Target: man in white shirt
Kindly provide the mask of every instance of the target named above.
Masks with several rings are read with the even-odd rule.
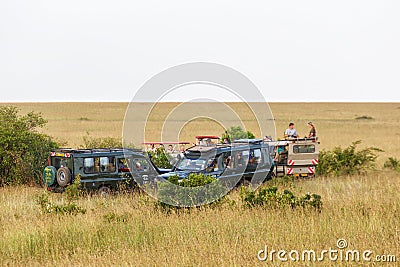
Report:
[[[290,122],[292,123],[289,123],[289,127],[290,128],[286,129],[284,136],[285,134],[285,138],[298,138],[298,134],[297,132],[294,128],[294,123]]]

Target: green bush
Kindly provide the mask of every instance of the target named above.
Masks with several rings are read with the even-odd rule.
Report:
[[[384,163],[384,167],[387,168],[395,170],[400,172],[400,161],[398,159],[391,157],[389,157],[387,161]]]
[[[354,119],[358,120],[373,120],[373,117],[365,115],[361,116],[359,116]]]
[[[362,141],[356,141],[349,146],[345,148],[337,147],[330,151],[325,151],[320,152],[319,157],[319,163],[316,169],[316,173],[320,175],[350,175],[363,173],[370,169],[373,169],[375,166],[375,162],[377,158],[377,152],[382,152],[382,150],[378,148],[373,147],[369,147],[362,149],[357,149],[357,147]]]
[[[158,147],[155,152],[150,151],[148,152],[149,156],[154,164],[159,168],[164,168],[168,169],[172,168],[171,160],[170,155],[167,154],[165,150],[161,147]]]
[[[157,194],[158,201],[157,205],[162,207],[165,210],[176,209],[180,209],[180,207],[190,207],[201,204],[208,204],[208,206],[216,206],[224,202],[222,198],[226,191],[226,189],[218,179],[202,173],[191,173],[188,178],[180,180],[177,174],[168,178],[169,183],[165,182],[159,182],[158,185],[158,196]],[[179,187],[188,188],[187,190],[180,190]]]
[[[122,141],[119,139],[111,137],[92,137],[87,131],[87,135],[83,137],[83,141],[82,139],[83,145],[80,147],[86,149],[93,148],[122,148],[123,146]]]
[[[56,204],[52,202],[49,198],[49,192],[44,192],[38,196],[36,203],[40,206],[42,213],[51,213],[64,215],[66,214],[70,215],[85,214],[87,210],[79,206],[76,202],[77,198],[83,193],[80,189],[81,186],[80,177],[76,177],[73,183],[67,187],[65,192],[67,201],[66,203]]]
[[[258,190],[254,191],[247,187],[242,187],[240,191],[240,196],[244,207],[251,208],[259,207],[266,208],[271,208],[276,209],[289,207],[293,209],[298,207],[303,208],[311,208],[321,212],[322,206],[321,196],[314,194],[310,194],[308,193],[303,196],[299,197],[289,190],[285,189],[282,193],[278,191],[278,188],[274,186],[259,188]]]
[[[46,165],[49,152],[58,147],[58,144],[49,136],[36,130],[44,127],[47,122],[40,113],[35,113],[31,112],[20,117],[18,108],[11,106],[2,106],[0,110],[0,186],[22,184],[42,184],[42,173],[43,169]]]
[[[234,140],[241,139],[254,139],[255,137],[255,136],[252,132],[248,131],[244,131],[240,126],[232,126],[223,134],[221,138],[221,142],[223,142],[225,138],[230,142]]]

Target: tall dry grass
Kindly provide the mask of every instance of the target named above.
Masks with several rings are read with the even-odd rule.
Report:
[[[267,244],[271,249],[299,250],[308,249],[321,250],[336,247],[337,238],[345,238],[349,244],[349,248],[362,250],[371,249],[376,254],[392,254],[400,257],[400,196],[398,192],[400,181],[398,173],[388,171],[383,173],[371,173],[365,176],[341,177],[320,177],[308,180],[298,180],[284,187],[290,186],[296,193],[312,192],[321,194],[324,206],[321,213],[296,209],[247,209],[242,207],[237,192],[232,192],[229,197],[236,200],[236,204],[213,209],[207,208],[193,209],[189,212],[166,214],[154,207],[154,200],[145,195],[133,194],[121,194],[107,198],[87,196],[80,199],[79,204],[87,209],[87,213],[74,216],[70,215],[42,214],[39,207],[35,202],[36,196],[42,193],[42,189],[22,187],[0,189],[0,265],[54,265],[65,266],[70,265],[197,266],[234,266],[279,265],[279,261],[262,263],[257,260],[257,252]],[[346,262],[331,263],[326,260],[319,266],[346,266]],[[55,201],[62,201],[63,195],[55,194],[50,196]],[[298,265],[307,266],[315,263],[305,262]]]

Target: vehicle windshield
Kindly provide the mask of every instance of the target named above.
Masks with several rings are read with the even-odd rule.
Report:
[[[179,170],[190,171],[199,171],[203,170],[207,167],[206,163],[207,161],[206,159],[196,158],[198,159],[193,159],[187,158],[185,157],[176,164],[176,168]]]

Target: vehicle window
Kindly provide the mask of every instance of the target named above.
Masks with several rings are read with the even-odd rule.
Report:
[[[249,156],[250,154],[248,150],[244,150],[246,151],[237,152],[233,153],[230,159],[229,163],[228,168],[232,169],[241,168],[245,168],[247,165],[249,161]]]
[[[84,172],[87,173],[94,173],[94,158],[84,158]]]
[[[258,164],[260,163],[262,158],[261,155],[261,150],[259,149],[254,149],[253,154],[254,159],[254,163]]]
[[[209,172],[218,171],[218,158],[212,159],[212,158],[207,161],[206,170],[206,172]]]
[[[296,153],[315,153],[315,145],[311,144],[312,145],[294,145],[293,148],[293,152]]]
[[[204,170],[206,166],[206,160],[204,159],[194,159],[186,158],[186,157],[177,163],[177,169],[182,170],[192,170],[197,171]]]
[[[73,168],[72,160],[71,158],[55,157],[51,157],[51,165],[58,169],[61,167],[68,167],[71,171]]]
[[[130,171],[128,162],[127,161],[125,158],[119,158],[118,161],[118,171],[123,172],[128,172]]]
[[[149,172],[150,168],[149,163],[146,159],[139,158],[135,158],[133,161],[133,169],[139,172]]]
[[[103,172],[115,172],[116,169],[115,164],[115,158],[113,157],[100,157],[100,171]]]
[[[224,169],[228,167],[230,163],[231,159],[231,157],[229,153],[225,153],[224,155],[223,153],[222,160],[222,169]]]

